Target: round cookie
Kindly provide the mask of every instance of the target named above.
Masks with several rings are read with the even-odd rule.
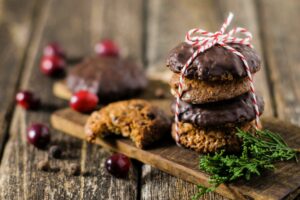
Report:
[[[218,129],[202,129],[194,127],[192,124],[179,122],[179,143],[185,147],[193,150],[200,153],[210,153],[218,151],[223,149],[230,152],[236,152],[240,150],[241,142],[239,138],[236,134],[236,128]],[[242,130],[253,132],[255,129],[251,122],[239,127]],[[172,129],[172,136],[174,140],[176,137],[175,124],[173,124]]]
[[[186,71],[184,75],[188,78],[192,79],[196,79],[206,81],[230,81],[236,79],[245,78],[247,75],[244,65],[241,59],[236,55],[223,47],[216,45],[198,55],[193,61]],[[187,61],[192,55],[197,48],[190,45],[186,43],[181,43],[172,50],[171,50],[167,58],[166,65],[171,70],[176,73],[180,73],[181,70]],[[260,68],[261,63],[260,59],[255,51],[251,48],[245,45],[237,44],[228,44],[244,55],[249,65],[251,73],[257,72]]]
[[[66,83],[68,88],[73,92],[75,92],[84,89],[96,94],[99,96],[101,102],[109,102],[122,99],[128,98],[133,96],[143,90],[147,85],[147,79],[144,72],[142,68],[135,63],[127,59],[118,58],[114,57],[106,57],[95,56],[86,59],[82,62],[70,70],[66,79]]]
[[[183,90],[181,100],[189,103],[196,104],[200,104],[219,101],[230,99],[236,97],[245,93],[250,90],[250,86],[248,78],[243,78],[239,80],[235,80],[228,82],[221,83],[215,82],[207,82],[199,80],[193,79],[184,78]],[[180,76],[180,75],[174,73],[170,81],[171,92],[176,98]]]
[[[197,127],[234,127],[239,124],[243,124],[251,121],[255,119],[255,115],[250,92],[243,95],[229,100],[218,102],[211,103],[207,104],[203,104],[195,105],[180,101],[179,112],[179,121],[184,122],[191,123]],[[256,95],[260,114],[262,114],[264,106],[263,100],[260,96]],[[172,111],[175,112],[175,101],[172,106]]]
[[[85,132],[88,138],[88,140],[92,140],[96,137],[104,137],[110,135],[121,135],[125,137],[130,137],[136,145],[137,147],[142,148],[146,147],[157,141],[166,135],[170,133],[171,125],[171,121],[168,115],[159,108],[153,105],[149,102],[144,100],[134,99],[133,100],[121,101],[112,103],[95,112],[89,117],[85,126]]]

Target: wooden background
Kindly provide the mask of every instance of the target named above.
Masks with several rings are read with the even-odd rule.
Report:
[[[41,172],[36,169],[35,163],[45,158],[47,153],[36,149],[26,143],[25,134],[27,125],[33,122],[42,122],[49,125],[50,112],[68,105],[65,101],[55,98],[52,93],[52,80],[41,75],[38,67],[43,48],[48,41],[56,40],[64,47],[70,57],[75,58],[93,53],[93,46],[101,38],[112,38],[121,46],[123,55],[132,57],[148,68],[150,74],[154,74],[159,71],[167,77],[168,73],[164,66],[164,60],[167,52],[179,42],[183,40],[185,32],[191,28],[200,27],[210,31],[217,31],[230,10],[236,14],[233,24],[248,28],[254,34],[254,44],[263,59],[263,69],[256,77],[256,87],[264,97],[266,104],[265,116],[274,116],[300,125],[300,36],[300,11],[300,1],[293,0],[192,0],[89,0],[0,0],[0,150],[1,154],[0,177],[0,199],[148,199],[189,199],[196,191],[196,186],[171,176],[147,165],[135,163],[127,180],[114,179],[106,172],[103,166],[104,161],[109,154],[99,147],[67,136],[53,129],[53,142],[64,146],[65,155],[64,159],[50,162],[56,167],[61,168],[60,172]],[[43,109],[38,112],[26,112],[14,104],[15,92],[21,89],[30,89],[42,97]],[[92,172],[82,176],[68,176],[64,173],[69,163],[79,163],[84,171]],[[225,199],[218,194],[208,194],[202,199]]]

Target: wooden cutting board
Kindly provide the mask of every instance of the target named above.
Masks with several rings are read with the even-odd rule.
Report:
[[[148,149],[144,150],[136,148],[134,144],[129,139],[123,138],[110,138],[104,139],[96,138],[95,144],[100,145],[106,149],[122,153],[130,157],[152,166],[177,177],[196,184],[200,184],[204,186],[209,186],[208,181],[209,175],[199,170],[198,166],[199,156],[196,152],[176,146],[172,139],[166,139],[158,144]],[[256,199],[260,200],[293,199],[300,196],[300,164],[293,161],[288,162],[277,162],[275,171],[263,173],[261,177],[255,177],[250,181],[245,181],[241,180],[227,185],[223,184],[215,191],[226,197],[233,199]],[[83,140],[85,140],[85,137],[83,128],[88,116],[74,111],[68,108],[59,110],[52,114],[51,121],[53,127],[65,133]],[[289,123],[272,118],[263,118],[262,123],[265,128],[280,134],[291,147],[300,147],[300,128]],[[151,86],[141,97],[149,100],[163,109],[169,111],[170,98],[160,99],[154,99],[154,90],[158,88],[168,89],[167,85],[160,83],[156,81],[152,81]],[[54,93],[58,96],[68,99],[71,93],[68,91],[63,82],[57,82],[54,87]]]

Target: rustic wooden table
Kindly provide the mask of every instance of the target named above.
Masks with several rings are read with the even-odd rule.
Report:
[[[150,69],[150,72],[159,71],[165,72],[164,61],[166,54],[174,45],[183,40],[185,32],[190,28],[201,27],[211,31],[217,31],[230,10],[235,13],[234,24],[246,27],[254,34],[254,45],[263,58],[263,69],[256,77],[256,87],[263,95],[266,103],[265,116],[274,116],[300,125],[300,92],[298,88],[300,83],[300,25],[300,1],[294,0],[285,1],[279,0],[247,0],[242,1],[228,0],[143,0],[87,0],[83,1],[77,0],[0,0],[0,7],[0,147],[1,155],[0,178],[0,199],[162,199],[189,199],[196,191],[196,186],[171,176],[147,165],[135,164],[127,180],[114,179],[106,172],[103,166],[104,161],[109,154],[99,147],[70,137],[52,129],[53,142],[64,146],[66,155],[64,159],[52,163],[62,171],[45,173],[37,170],[35,165],[37,161],[44,159],[47,153],[36,149],[26,143],[25,134],[27,125],[33,122],[42,122],[48,124],[50,113],[56,109],[66,106],[66,102],[53,96],[52,91],[53,81],[41,75],[38,67],[43,48],[46,43],[53,40],[59,41],[71,57],[75,58],[93,53],[93,45],[101,38],[113,38],[123,48],[123,55],[132,57]],[[15,106],[14,97],[18,89],[30,89],[42,97],[43,109],[37,112],[27,112]],[[83,170],[93,172],[85,176],[68,176],[64,174],[65,167],[71,163],[80,163]],[[217,194],[208,194],[202,199],[225,199]]]

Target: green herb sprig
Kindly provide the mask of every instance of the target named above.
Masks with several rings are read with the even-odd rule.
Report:
[[[193,200],[197,199],[206,193],[214,191],[220,184],[230,182],[242,178],[249,180],[255,175],[260,175],[263,170],[273,170],[274,166],[273,163],[277,161],[285,161],[293,159],[297,160],[297,153],[299,153],[299,149],[290,148],[278,134],[267,130],[257,131],[254,135],[239,129],[237,129],[237,134],[243,142],[242,147],[242,152],[238,155],[230,154],[226,154],[224,150],[213,154],[210,154],[200,157],[199,166],[200,169],[211,175],[209,181],[210,187],[208,188],[199,185],[197,194],[193,196]]]

